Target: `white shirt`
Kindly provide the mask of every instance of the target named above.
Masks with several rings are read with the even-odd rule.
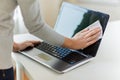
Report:
[[[57,45],[62,45],[64,41],[64,37],[60,35],[54,31],[45,23],[41,17],[40,13],[40,9],[39,2],[38,0],[0,0],[0,69],[6,69],[12,67],[11,54],[13,46],[13,27],[14,29],[13,21],[13,17],[14,11],[19,4],[23,17],[24,21],[24,22],[29,31],[29,32],[42,39],[52,44]]]

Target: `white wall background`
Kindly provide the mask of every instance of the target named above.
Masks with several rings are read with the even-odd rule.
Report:
[[[120,0],[65,0],[63,1],[67,1],[81,6],[84,7],[95,10],[104,12],[109,14],[110,16],[110,21],[120,20]]]
[[[67,1],[72,3],[75,4],[80,5],[80,6],[95,10],[101,11],[106,13],[110,14],[110,21],[120,20],[120,0],[115,0],[111,1],[110,3],[110,0],[104,0],[104,1],[102,0],[97,0],[95,1],[100,1],[98,2],[94,2],[95,0],[63,0],[63,1]],[[59,10],[61,2],[62,2],[62,0],[40,0],[41,12],[42,15],[48,24],[52,27],[54,26]],[[25,33],[28,32],[24,25],[24,23],[23,23],[21,15],[19,10],[16,11],[15,21],[16,25],[15,23],[15,31],[14,29],[15,34],[21,33]],[[106,2],[105,1],[108,1],[108,3]],[[115,1],[114,3],[113,1],[114,1]],[[118,1],[117,3],[116,1]]]

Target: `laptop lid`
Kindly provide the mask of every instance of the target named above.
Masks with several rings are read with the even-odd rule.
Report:
[[[102,32],[104,33],[109,17],[109,15],[104,13],[92,10],[85,8],[83,8],[79,6],[75,5],[65,2],[63,2],[63,3],[58,16],[57,21],[54,28],[55,31],[65,36],[70,38],[76,34],[78,32],[92,24],[97,21],[99,21],[102,27]],[[97,42],[84,49],[77,50],[80,51],[87,55],[91,55],[91,56],[95,57],[99,46],[101,41],[101,40],[100,38]]]

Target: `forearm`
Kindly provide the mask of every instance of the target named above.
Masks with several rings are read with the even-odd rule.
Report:
[[[50,26],[46,24],[42,18],[42,16],[40,14],[40,10],[39,1],[37,0],[26,0],[28,1],[22,0],[17,0],[18,3],[21,9],[21,10],[23,17],[24,22],[30,33],[47,42],[54,45],[61,46],[63,44],[64,40],[64,36],[61,35],[57,33],[52,29],[51,30]]]

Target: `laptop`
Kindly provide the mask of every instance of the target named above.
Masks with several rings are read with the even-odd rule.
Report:
[[[87,27],[92,28],[96,26],[99,26],[102,30],[101,35],[99,37],[98,41],[91,45],[86,48],[77,50],[67,49],[69,48],[64,48],[59,46],[55,46],[43,41],[41,44],[35,46],[33,49],[21,51],[21,53],[30,58],[47,67],[58,73],[64,73],[74,69],[75,68],[79,67],[81,65],[90,61],[95,58],[96,55],[105,30],[107,23],[109,19],[109,15],[105,13],[100,12],[88,9],[72,4],[71,3],[63,2],[63,5],[62,3],[61,8],[56,22],[54,30],[60,34],[64,35],[65,36],[70,38],[72,37],[78,32],[82,30]]]

